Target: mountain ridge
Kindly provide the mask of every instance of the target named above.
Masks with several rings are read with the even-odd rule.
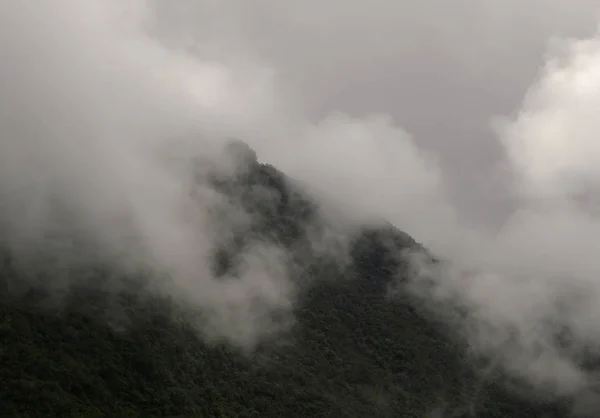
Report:
[[[111,270],[110,265],[84,263],[73,271],[34,269],[32,282],[9,250],[4,249],[0,277],[3,288],[0,306],[0,415],[7,417],[270,417],[365,417],[429,417],[569,417],[571,400],[545,399],[526,391],[527,400],[518,395],[523,387],[509,388],[501,375],[484,378],[465,345],[403,286],[411,266],[401,252],[425,250],[413,238],[390,225],[366,227],[352,238],[347,263],[312,249],[306,227],[317,214],[317,205],[290,179],[271,165],[259,164],[252,150],[237,140],[227,146],[237,170],[224,176],[216,172],[212,179],[214,188],[253,215],[250,227],[232,232],[229,240],[214,249],[215,280],[235,280],[237,257],[253,239],[277,244],[292,255],[292,277],[301,284],[291,316],[269,312],[274,331],[249,350],[240,350],[218,338],[210,339],[202,331],[202,314],[159,292],[153,292],[146,280]],[[66,273],[87,277],[59,290],[39,286],[41,273],[49,277]],[[390,299],[390,286],[398,287]]]

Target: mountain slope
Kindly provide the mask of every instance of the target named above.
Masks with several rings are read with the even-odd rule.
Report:
[[[235,269],[236,256],[251,239],[274,242],[291,252],[304,268],[295,277],[304,283],[295,308],[295,322],[290,331],[266,340],[249,354],[218,342],[207,343],[188,320],[190,313],[167,298],[145,291],[143,278],[121,278],[122,283],[131,283],[117,291],[103,286],[115,273],[105,266],[87,265],[77,273],[88,277],[69,289],[58,304],[49,295],[53,290],[33,285],[9,251],[5,251],[0,272],[3,289],[0,305],[0,417],[413,417],[436,416],[463,417],[568,417],[568,404],[520,398],[517,392],[506,389],[499,380],[480,378],[463,345],[438,323],[407,293],[401,291],[392,301],[388,296],[388,286],[407,273],[407,266],[397,253],[419,246],[413,239],[390,227],[362,231],[353,240],[350,264],[341,267],[332,259],[316,254],[307,244],[305,225],[316,216],[315,207],[285,176],[270,166],[259,164],[242,149],[246,167],[236,178],[215,179],[216,187],[255,215],[251,229],[243,231],[215,250],[215,270],[217,277]]]

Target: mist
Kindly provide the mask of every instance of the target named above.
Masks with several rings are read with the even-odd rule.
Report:
[[[243,346],[252,344],[268,327],[263,311],[288,308],[292,291],[286,277],[285,258],[280,249],[265,245],[247,250],[246,267],[237,281],[215,280],[208,261],[215,242],[238,225],[250,222],[250,215],[232,204],[207,183],[194,160],[200,155],[219,171],[232,170],[231,157],[219,152],[226,139],[241,132],[253,132],[260,123],[261,113],[270,106],[269,91],[262,88],[264,74],[228,67],[215,62],[200,60],[181,50],[167,48],[150,34],[154,13],[145,1],[63,1],[36,2],[6,1],[0,7],[0,54],[2,58],[0,112],[0,191],[3,238],[16,251],[31,256],[33,249],[73,245],[56,238],[76,231],[95,253],[102,253],[123,269],[156,274],[155,287],[179,301],[211,312],[205,332],[212,338],[225,338]],[[72,284],[55,277],[52,287],[67,287]],[[222,216],[213,217],[217,208]]]
[[[463,33],[446,33],[425,16],[429,31],[394,29],[383,18],[375,23],[368,20],[377,13],[395,16],[396,8],[381,1],[376,9],[354,15],[352,7],[346,9],[339,25],[307,7],[300,11],[312,29],[332,30],[337,44],[328,51],[337,58],[348,48],[354,58],[349,62],[320,55],[321,59],[351,73],[370,61],[392,67],[355,76],[338,73],[339,81],[325,77],[332,89],[346,82],[349,90],[330,115],[310,125],[292,159],[276,154],[286,172],[313,185],[323,199],[332,199],[364,216],[355,219],[386,219],[406,231],[445,261],[439,266],[424,265],[420,256],[413,259],[416,268],[415,291],[435,309],[439,306],[465,306],[470,314],[453,326],[468,340],[474,353],[488,357],[493,367],[525,380],[539,390],[564,395],[588,390],[596,386],[597,377],[581,366],[600,346],[597,322],[599,288],[596,238],[598,230],[598,152],[596,123],[599,44],[594,24],[587,19],[597,17],[596,7],[583,1],[572,7],[568,16],[558,3],[541,5],[535,2],[495,4],[498,13],[460,6],[450,14],[456,27],[473,24]],[[353,42],[371,38],[376,27],[391,36],[402,32],[448,40],[447,47],[441,46],[435,51],[459,62],[464,72],[453,103],[428,91],[421,92],[448,105],[439,113],[451,112],[455,117],[447,126],[485,124],[486,130],[472,130],[473,140],[452,136],[454,129],[431,131],[415,129],[438,139],[421,138],[400,125],[397,108],[385,108],[385,114],[368,111],[360,117],[349,116],[365,105],[360,93],[367,89],[382,89],[376,107],[394,100],[394,80],[379,81],[381,74],[392,74],[394,65]],[[488,60],[512,47],[515,56],[538,50],[535,61],[517,85],[509,107],[506,102],[486,115],[467,104],[471,99],[468,78]],[[419,95],[392,103],[420,108],[419,117],[433,124],[439,119],[435,104],[428,100],[423,108]],[[477,85],[488,92],[516,85],[497,78],[500,73],[489,67],[490,76],[477,72]],[[454,68],[438,67],[424,59],[407,65],[422,66],[423,70],[453,78]],[[400,47],[383,37],[380,46],[405,57]],[[513,74],[520,64],[499,63],[501,74]],[[432,279],[438,285],[424,293],[418,282]],[[482,215],[491,205],[482,200],[491,195],[501,205]],[[481,153],[482,146],[496,149],[493,160]],[[481,48],[482,57],[464,55],[468,48]],[[488,167],[468,164],[468,159],[482,159]],[[477,189],[470,180],[455,188],[465,176],[477,179]],[[461,107],[464,99],[468,113],[460,114],[452,106]],[[501,27],[508,21],[515,25],[510,34]],[[486,23],[490,23],[483,41],[477,39]],[[322,50],[317,47],[299,52],[308,55]],[[319,10],[337,10],[333,1]],[[452,160],[460,152],[462,160]]]
[[[287,273],[287,255],[277,246],[251,247],[239,281],[215,281],[207,261],[215,241],[233,228],[251,222],[251,217],[205,183],[192,183],[190,160],[199,155],[227,172],[232,164],[219,150],[228,138],[240,138],[256,150],[259,160],[269,162],[303,184],[320,203],[354,227],[389,220],[446,261],[434,269],[415,256],[415,291],[434,307],[441,302],[468,307],[469,317],[454,325],[475,352],[493,358],[494,364],[542,389],[566,395],[591,387],[595,379],[580,366],[579,353],[600,348],[598,236],[599,147],[595,137],[600,132],[596,112],[600,105],[600,41],[594,32],[597,7],[583,0],[567,8],[560,2],[486,2],[483,8],[465,0],[451,10],[440,2],[427,2],[437,14],[381,0],[364,12],[357,3],[345,7],[335,1],[305,2],[286,11],[273,2],[180,2],[63,0],[5,1],[0,5],[0,220],[5,238],[17,249],[46,244],[55,229],[77,226],[95,246],[125,268],[169,276],[169,280],[156,280],[159,290],[212,313],[205,334],[241,345],[251,345],[271,330],[264,313],[276,309],[293,312],[295,288]],[[423,294],[418,284],[422,278],[433,279],[437,286]],[[315,236],[314,246],[335,249],[323,237]],[[567,347],[556,339],[559,333],[569,335]]]

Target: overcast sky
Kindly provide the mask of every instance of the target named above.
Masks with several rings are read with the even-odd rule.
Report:
[[[216,45],[211,52],[204,43],[204,53],[217,55],[225,49],[253,55],[274,69],[287,88],[293,91],[295,104],[317,119],[336,109],[358,117],[373,113],[387,113],[413,137],[413,142],[438,154],[444,169],[444,179],[462,216],[478,222],[497,221],[507,208],[506,196],[497,188],[491,187],[494,165],[503,158],[503,151],[490,128],[490,119],[495,116],[509,116],[517,110],[527,90],[538,75],[552,38],[590,35],[595,31],[600,8],[594,0],[576,0],[567,2],[560,0],[463,0],[448,2],[443,0],[403,1],[375,0],[367,2],[347,0],[312,0],[297,2],[260,0],[251,3],[240,1],[221,2],[189,1],[162,7],[161,22],[175,38],[213,39]]]

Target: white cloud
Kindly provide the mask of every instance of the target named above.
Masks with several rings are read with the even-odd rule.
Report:
[[[386,93],[394,86],[398,68],[418,69],[438,81],[463,70],[470,75],[459,80],[465,86],[474,80],[491,91],[503,90],[493,83],[502,77],[480,78],[479,71],[490,70],[516,47],[535,17],[537,34],[564,30],[588,19],[595,5],[582,1],[568,7],[562,2],[487,2],[488,11],[466,0],[455,7],[431,1],[429,9],[381,0],[369,5],[334,1],[298,3],[289,9],[268,1],[251,6],[233,1],[225,6],[204,2],[184,2],[172,7],[143,1],[41,0],[35,4],[22,0],[6,0],[0,3],[0,196],[13,232],[37,238],[45,234],[53,204],[58,200],[106,246],[171,273],[176,283],[172,292],[215,313],[211,325],[214,335],[248,343],[263,331],[264,308],[291,309],[293,290],[283,276],[280,249],[258,247],[248,257],[248,270],[238,283],[212,281],[203,257],[218,231],[204,209],[225,203],[209,188],[201,189],[199,213],[181,175],[174,173],[162,158],[162,150],[185,144],[183,153],[211,152],[216,137],[231,135],[250,142],[262,160],[273,162],[360,223],[386,218],[455,263],[481,274],[444,271],[438,281],[448,298],[469,304],[476,319],[469,329],[473,344],[495,354],[504,349],[503,364],[540,384],[551,382],[565,390],[585,383],[586,378],[570,358],[559,352],[547,322],[555,320],[570,327],[578,341],[600,346],[600,329],[595,322],[600,304],[600,289],[597,239],[600,225],[595,209],[600,163],[598,111],[600,104],[600,40],[567,41],[567,51],[547,65],[513,121],[509,119],[501,137],[519,206],[497,234],[458,221],[458,209],[449,201],[442,155],[424,152],[420,143],[388,115],[355,117],[341,113],[347,103],[337,103],[320,122],[303,113],[299,87],[307,88],[306,95],[329,97],[339,88],[356,95],[367,88]],[[415,96],[400,92],[423,121],[441,120],[433,99],[442,97],[442,92]],[[441,130],[437,140],[468,156],[472,145]],[[430,55],[420,62],[410,35],[414,32]],[[447,118],[456,126],[477,122],[471,114],[463,119]],[[504,338],[511,327],[520,331],[514,344]],[[237,222],[246,222],[246,215],[228,206]],[[513,16],[520,16],[520,31],[510,29]],[[370,113],[398,113],[393,105]],[[494,194],[507,193],[495,183],[488,185]],[[273,66],[257,62],[258,56],[272,58]],[[297,84],[297,74],[305,74],[310,82]],[[405,61],[390,60],[398,51]],[[458,107],[463,96],[451,99]]]
[[[251,343],[262,331],[263,319],[251,313],[256,307],[252,298],[230,310],[229,299],[236,300],[245,293],[259,294],[261,307],[287,305],[290,295],[279,267],[282,263],[278,249],[259,249],[251,270],[236,283],[214,281],[207,260],[214,238],[223,233],[209,216],[208,208],[228,203],[206,185],[198,184],[200,196],[195,201],[190,192],[189,171],[174,171],[164,156],[164,151],[174,152],[179,145],[186,145],[188,161],[197,153],[209,153],[221,136],[254,131],[262,122],[263,112],[271,106],[268,72],[260,67],[247,71],[220,63],[200,60],[184,51],[168,48],[148,34],[154,13],[146,1],[41,1],[35,3],[8,0],[0,4],[0,53],[3,63],[0,69],[0,190],[3,226],[12,234],[13,244],[24,239],[29,243],[42,240],[58,227],[57,211],[63,207],[69,214],[68,223],[79,225],[107,250],[137,268],[149,265],[172,276],[172,285],[167,290],[181,299],[205,308],[218,307],[215,311],[224,318],[229,315],[252,330],[240,338],[231,321],[212,331],[241,343]],[[239,211],[233,214],[242,221],[245,215]]]
[[[548,62],[541,80],[530,91],[518,119],[510,128],[504,140],[511,159],[525,188],[525,193],[536,194],[569,194],[584,186],[597,184],[599,180],[600,144],[596,138],[599,126],[596,115],[600,105],[600,97],[597,90],[600,79],[600,41],[596,39],[574,41],[566,44],[562,57],[556,57]]]

